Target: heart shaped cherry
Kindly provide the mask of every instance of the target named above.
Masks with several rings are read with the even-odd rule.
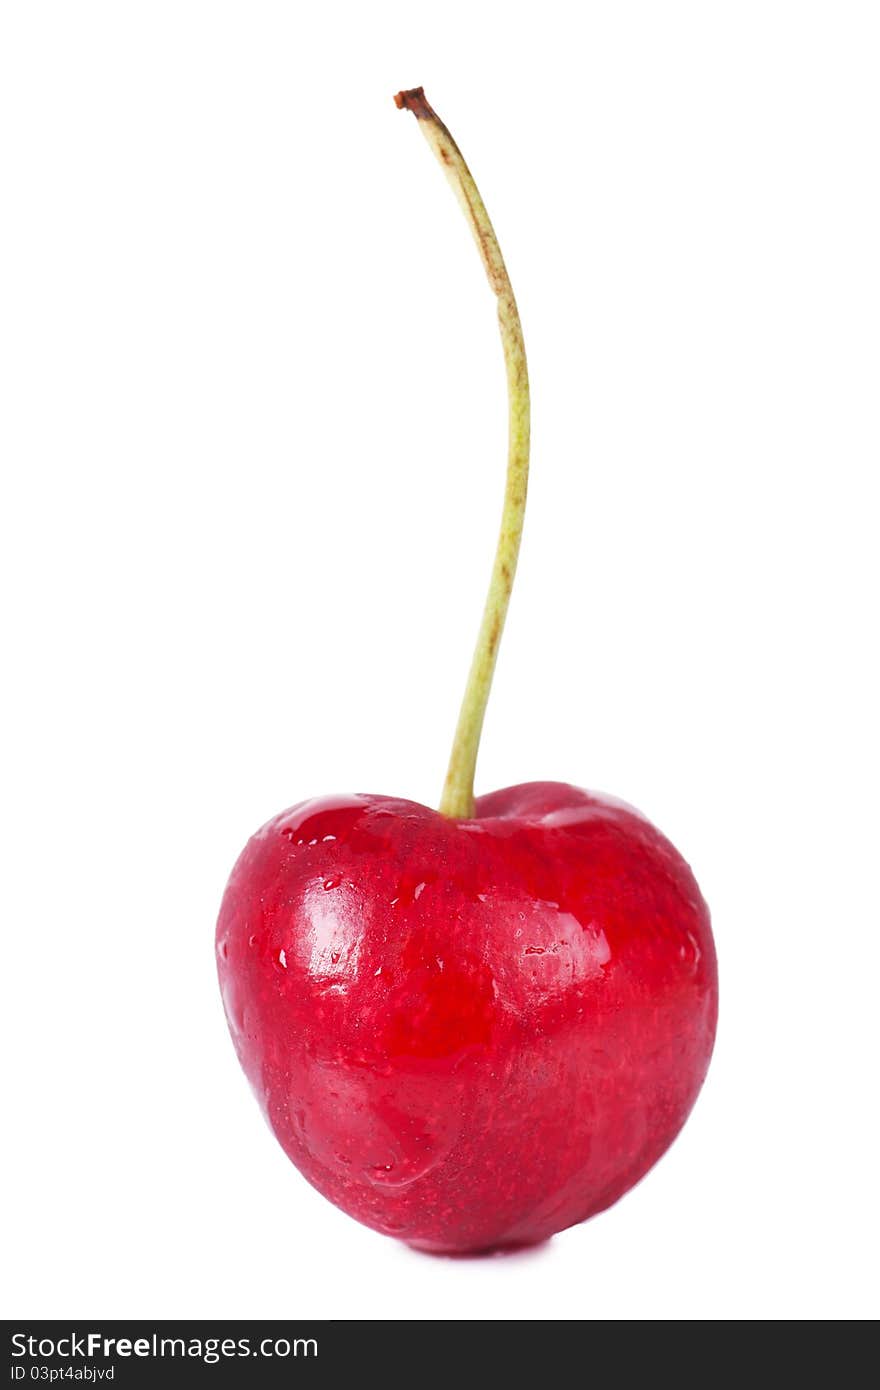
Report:
[[[534,783],[472,798],[479,736],[519,548],[528,466],[528,381],[519,318],[503,259],[476,186],[453,139],[418,90],[398,94],[397,104],[412,110],[463,204],[497,297],[510,394],[510,454],[502,533],[439,812],[405,800],[360,794],[304,802],[269,821],[247,844],[229,879],[217,927],[218,966],[224,1007],[240,1061],[283,1148],[302,1173],[333,1202],[366,1224],[431,1251],[457,1253],[534,1242],[597,1213],[626,1192],[664,1152],[687,1118],[710,1063],[717,1012],[717,974],[708,911],[689,868],[671,844],[639,812],[619,801],[560,783]]]

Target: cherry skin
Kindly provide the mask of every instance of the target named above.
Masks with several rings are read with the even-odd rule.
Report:
[[[361,794],[307,801],[272,819],[248,842],[229,879],[217,926],[217,958],[225,1011],[238,1056],[279,1143],[304,1176],[336,1205],[369,1226],[432,1252],[460,1253],[537,1242],[604,1209],[634,1185],[668,1148],[691,1109],[709,1065],[717,1017],[717,972],[708,912],[689,867],[668,841],[637,811],[610,798],[558,783],[533,783],[478,798],[473,819],[454,820],[415,802]]]

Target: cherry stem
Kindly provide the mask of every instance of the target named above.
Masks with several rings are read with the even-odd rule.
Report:
[[[447,817],[465,819],[474,816],[474,778],[480,737],[516,569],[524,519],[529,464],[530,406],[528,373],[522,329],[516,302],[499,244],[478,188],[452,135],[427,102],[422,87],[396,94],[396,106],[412,112],[455,192],[477,244],[492,290],[497,297],[499,325],[507,378],[509,433],[507,473],[501,527],[486,602],[462,703],[439,809]]]

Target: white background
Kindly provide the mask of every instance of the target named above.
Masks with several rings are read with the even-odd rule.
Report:
[[[878,959],[876,589],[880,279],[878,12],[870,3],[475,4],[51,3],[7,1],[0,22],[3,537],[6,673],[2,1016],[8,1069],[4,1312],[9,1316],[808,1318],[874,1315]],[[505,406],[492,300],[462,218],[411,117],[394,110],[393,91],[420,83],[458,136],[499,230],[526,326],[534,397],[533,479],[523,556],[479,762],[479,788],[552,777],[604,789],[640,805],[686,853],[713,908],[721,964],[722,1018],[711,1076],[686,1131],[657,1170],[611,1212],[527,1255],[467,1261],[425,1258],[353,1223],[307,1187],[268,1133],[234,1059],[215,985],[212,928],[225,878],[248,833],[286,804],[330,790],[376,790],[436,802],[490,562],[502,492]]]

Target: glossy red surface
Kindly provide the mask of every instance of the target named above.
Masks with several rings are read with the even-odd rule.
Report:
[[[538,1241],[609,1206],[648,1170],[675,1137],[699,1092],[712,1052],[717,1010],[717,973],[708,911],[688,866],[664,837],[631,807],[563,784],[538,782],[483,796],[471,821],[452,821],[417,803],[360,794],[308,801],[274,818],[249,841],[229,880],[217,927],[218,966],[225,1010],[239,1058],[275,1134],[294,1164],[329,1199],[363,1223],[432,1251],[459,1252]]]

